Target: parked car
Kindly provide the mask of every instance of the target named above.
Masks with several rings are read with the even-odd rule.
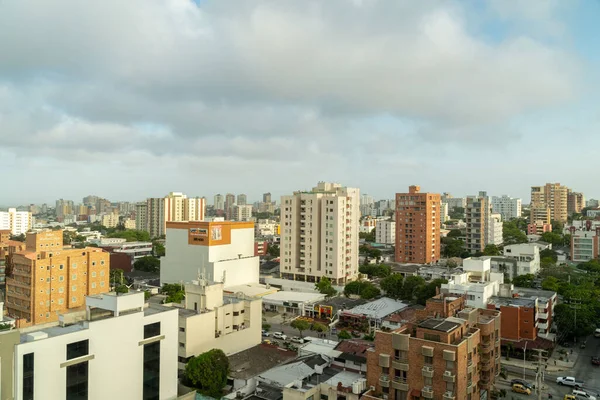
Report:
[[[560,385],[569,386],[579,389],[579,388],[583,387],[584,383],[583,381],[579,381],[575,379],[577,378],[571,377],[557,377],[556,379],[556,383]]]
[[[596,337],[600,337],[600,328],[597,328],[594,333],[595,338]]]
[[[287,338],[287,336],[281,332],[275,332],[272,334],[273,338],[282,340],[286,340]]]
[[[268,331],[264,330],[262,330],[262,336],[267,337],[269,337],[271,335]]]
[[[521,384],[517,383],[516,383],[511,386],[513,392],[525,394],[530,395],[531,393],[531,389]]]
[[[590,395],[586,392],[581,390],[573,390],[572,393],[572,395],[576,397],[576,399],[587,400],[596,400],[596,397]]]
[[[533,385],[526,381],[522,379],[518,379],[518,378],[516,379],[512,379],[510,382],[511,386],[515,384],[519,384],[524,386],[532,390],[533,390]]]
[[[290,339],[293,342],[297,343],[302,344],[304,343],[304,339],[300,337],[296,336],[295,336]]]
[[[261,342],[264,344],[272,344],[271,340],[267,339],[265,339]]]
[[[596,366],[600,366],[600,357],[591,357],[591,364]]]

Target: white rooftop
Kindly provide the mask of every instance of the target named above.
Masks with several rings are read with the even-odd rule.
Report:
[[[280,291],[275,293],[274,293],[263,296],[263,300],[266,301],[283,303],[284,302],[313,303],[325,299],[325,295],[318,293],[295,292],[289,291]]]
[[[340,381],[343,387],[349,387],[359,379],[364,377],[359,374],[354,372],[346,371],[342,371],[331,378],[326,381],[325,383],[331,386],[337,386]]]
[[[279,289],[274,287],[256,283],[250,283],[241,285],[231,286],[224,288],[224,292],[231,293],[238,293],[240,292],[247,296],[253,297],[257,297],[264,296],[271,293],[279,291]]]
[[[259,375],[259,377],[265,380],[269,383],[278,385],[283,387],[297,380],[302,380],[310,376],[316,372],[302,361],[294,363],[275,367]]]
[[[355,307],[347,311],[343,311],[346,313],[361,315],[376,319],[381,319],[391,314],[402,310],[409,306],[406,304],[401,302],[384,296],[383,298]]]
[[[343,353],[334,349],[340,343],[332,340],[322,339],[316,338],[303,345],[299,349],[299,353],[305,354],[308,353],[319,354],[324,355],[330,357],[336,357]]]

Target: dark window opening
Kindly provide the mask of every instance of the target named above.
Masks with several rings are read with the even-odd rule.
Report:
[[[34,392],[34,353],[31,353],[23,355],[23,400],[33,400]]]
[[[150,338],[152,337],[159,336],[160,334],[160,322],[155,322],[157,323],[149,324],[144,326],[144,339]]]
[[[80,357],[85,356],[89,354],[89,340],[85,340],[73,343],[67,345],[67,360]]]
[[[67,367],[67,373],[66,400],[88,400],[88,361],[72,365]]]
[[[143,400],[159,400],[160,394],[160,341],[144,345],[143,381]]]

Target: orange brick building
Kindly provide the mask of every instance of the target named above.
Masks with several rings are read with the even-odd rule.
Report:
[[[31,325],[58,321],[58,315],[69,309],[76,309],[85,306],[85,296],[109,292],[109,254],[98,248],[70,249],[63,249],[63,232],[59,230],[27,234],[25,249],[11,255],[12,270],[6,280],[6,308],[9,316],[19,319],[24,319]]]
[[[448,400],[476,400],[487,397],[500,371],[500,331],[501,327],[500,312],[493,310],[466,308],[460,309],[464,304],[464,299],[440,295],[428,301],[426,311],[417,314],[416,320],[392,332],[377,331],[375,339],[375,348],[367,353],[367,384],[375,388],[364,394],[363,398],[397,400],[433,399]],[[455,316],[444,316],[444,311]]]
[[[419,263],[423,264],[437,261],[440,257],[441,238],[440,234],[441,214],[441,198],[439,194],[427,193],[420,193],[420,186],[409,186],[409,193],[396,193],[396,235],[395,258],[396,262],[407,263]]]

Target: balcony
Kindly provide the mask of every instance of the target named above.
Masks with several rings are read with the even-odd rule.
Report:
[[[445,400],[454,400],[455,398],[454,392],[448,391],[444,393],[443,398]]]
[[[547,330],[549,326],[547,321],[541,322],[541,321],[537,323],[536,324],[539,329]]]
[[[430,386],[424,386],[422,390],[422,395],[425,399],[426,398],[432,399],[434,394],[433,392],[433,388]]]
[[[483,371],[490,371],[492,367],[492,363],[488,362],[484,363],[481,363],[480,368]]]
[[[547,312],[538,312],[537,316],[539,320],[540,319],[543,320],[547,320],[549,315]]]
[[[426,366],[425,365],[422,369],[422,374],[424,377],[433,378],[434,372],[434,368],[431,366],[432,367]]]
[[[408,371],[409,369],[409,364],[408,359],[396,359],[392,361],[392,367],[397,370],[404,371]]]
[[[389,377],[388,375],[384,375],[382,374],[379,379],[379,383],[381,387],[389,387],[390,383]]]
[[[491,340],[486,340],[488,341],[482,341],[481,344],[481,348],[483,353],[487,353],[491,352],[492,348],[493,348],[493,344]]]
[[[407,378],[399,377],[394,377],[392,383],[392,387],[399,390],[406,391],[409,389],[408,384]]]
[[[445,371],[443,375],[443,380],[446,382],[455,382],[456,380],[456,375],[451,371]]]

